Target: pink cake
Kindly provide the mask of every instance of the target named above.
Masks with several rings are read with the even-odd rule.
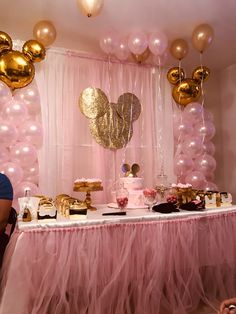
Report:
[[[143,191],[143,185],[144,179],[139,177],[123,177],[121,178],[120,179],[120,183],[128,190],[129,194],[128,200],[128,204],[127,208],[131,208],[140,207],[144,206]],[[116,203],[115,191],[113,191],[112,194],[112,202]]]

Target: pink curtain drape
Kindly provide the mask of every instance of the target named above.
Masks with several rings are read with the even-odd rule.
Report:
[[[165,82],[165,70],[159,72],[157,68],[146,66],[140,66],[136,64],[123,64],[94,58],[74,52],[57,49],[48,49],[46,60],[36,68],[36,79],[40,91],[42,107],[42,117],[44,129],[44,143],[40,153],[40,188],[44,194],[54,196],[60,193],[67,193],[73,196],[73,183],[76,178],[99,178],[103,180],[104,192],[97,192],[92,194],[93,200],[100,203],[109,201],[111,187],[114,182],[121,174],[121,166],[123,162],[140,164],[141,170],[138,175],[144,177],[146,186],[154,186],[155,178],[160,170],[160,162],[164,159],[164,167],[171,183],[173,176],[173,165],[172,105],[169,87]],[[142,106],[142,112],[139,119],[134,122],[134,128],[133,137],[126,147],[115,152],[98,145],[89,133],[88,120],[79,110],[78,101],[80,93],[89,86],[101,88],[111,102],[116,102],[119,96],[127,91],[133,93],[140,99]],[[164,149],[160,151],[160,138],[161,144]],[[159,86],[162,92],[157,92]]]

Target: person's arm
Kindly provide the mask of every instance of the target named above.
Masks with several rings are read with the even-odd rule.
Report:
[[[236,306],[236,297],[234,298],[228,299],[223,301],[220,306],[220,309],[219,314],[236,314],[236,307],[234,308],[232,307],[231,309],[230,305],[232,305]]]
[[[11,210],[12,202],[11,200],[0,199],[0,232],[2,232],[5,228],[7,224],[8,218]]]

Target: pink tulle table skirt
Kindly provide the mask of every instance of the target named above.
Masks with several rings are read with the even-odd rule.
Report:
[[[83,224],[75,225],[59,224],[46,227],[19,228],[13,235],[7,249],[1,274],[0,307],[0,314],[136,314],[186,314],[197,308],[199,302],[204,302],[212,306],[226,297],[236,296],[236,207],[228,210],[183,217],[177,215],[172,219],[137,219],[122,221],[113,217],[111,222]]]

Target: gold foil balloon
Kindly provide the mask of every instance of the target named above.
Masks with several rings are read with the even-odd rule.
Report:
[[[198,100],[201,94],[201,89],[199,85],[193,79],[187,78],[181,82],[174,86],[172,93],[173,99],[174,97],[175,102],[183,106],[185,106],[189,104],[190,102],[194,102]]]
[[[187,54],[188,52],[188,46],[187,42],[183,39],[177,39],[173,41],[170,47],[170,52],[173,57],[179,60],[183,59]]]
[[[140,64],[145,62],[148,58],[150,55],[150,50],[148,48],[141,54],[133,54],[133,53],[131,54],[133,58],[136,62]]]
[[[56,29],[55,28],[51,21],[45,20],[41,20],[43,21],[39,21],[34,27],[33,30],[33,34],[34,38],[44,45],[46,47],[50,46],[55,40],[57,35]]]
[[[137,120],[141,112],[141,105],[138,98],[133,94],[129,93],[125,93],[120,96],[117,103],[109,103],[106,95],[101,89],[89,87],[82,91],[79,100],[79,106],[82,113],[89,118],[89,126],[91,135],[93,136],[97,143],[106,148],[117,149],[124,147],[132,137],[133,131],[133,121]]]
[[[10,37],[7,33],[0,31],[0,53],[4,52],[8,50],[11,50],[12,48],[12,41]]]
[[[93,17],[97,16],[100,12],[103,6],[103,0],[77,0],[78,5],[81,11],[85,16],[89,17]]]
[[[192,79],[194,79],[199,85],[202,82],[204,82],[209,78],[210,74],[210,69],[205,66],[200,66],[195,69],[194,70],[192,74]]]
[[[34,40],[29,40],[23,45],[22,52],[18,51],[12,50],[12,42],[10,36],[3,32],[0,32],[0,80],[7,84],[12,90],[24,87],[31,83],[33,79],[35,74],[35,70],[33,62],[38,62],[42,60],[45,56],[45,49],[42,44]]]
[[[25,55],[18,51],[10,51],[8,52],[0,55],[0,80],[1,80],[8,85],[11,89],[15,89],[24,87],[28,85],[33,80],[35,72],[34,66],[28,59]]]
[[[29,40],[25,42],[23,46],[22,51],[32,62],[38,62],[42,61],[45,57],[46,53],[44,46],[39,42],[35,40]]]
[[[175,85],[176,84],[181,80],[182,81],[185,77],[185,73],[183,69],[179,67],[174,67],[170,69],[169,70],[167,73],[167,78],[170,83]]]
[[[207,24],[202,24],[198,26],[197,26],[192,35],[192,43],[195,49],[201,53],[203,53],[208,46],[210,45],[213,40],[214,36],[214,32],[211,26]]]

